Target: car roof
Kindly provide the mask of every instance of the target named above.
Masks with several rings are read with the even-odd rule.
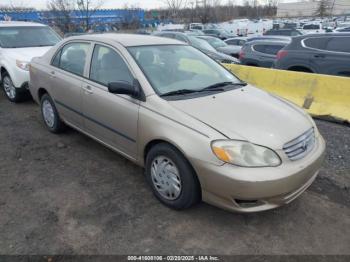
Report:
[[[196,38],[207,39],[217,39],[219,38],[208,35],[200,35],[195,37],[198,37]]]
[[[271,29],[267,31],[299,31],[297,29],[291,28],[282,28],[280,29]]]
[[[163,37],[147,35],[127,34],[108,33],[104,34],[96,34],[77,36],[71,37],[68,39],[74,40],[101,41],[112,41],[120,44],[126,47],[132,46],[136,46],[159,45],[186,45],[186,43],[181,42],[177,40]]]
[[[330,32],[328,33],[321,33],[309,34],[297,36],[293,37],[293,39],[300,39],[314,37],[326,37],[333,36],[331,37],[338,36],[350,36],[350,33],[349,32],[345,32],[339,33],[340,32],[334,33]]]
[[[0,21],[0,27],[34,27],[45,27],[46,25],[38,23],[31,22],[13,21]]]
[[[288,45],[290,42],[291,41],[277,40],[265,39],[267,40],[256,40],[247,42],[246,45],[250,45],[259,43],[260,44],[284,44]]]
[[[169,33],[174,34],[182,35],[186,36],[186,33],[174,30],[163,30],[159,32],[155,32],[154,35],[160,35],[165,33]]]
[[[247,37],[243,37],[237,36],[235,37],[229,38],[223,41],[232,40],[246,40],[249,38]]]

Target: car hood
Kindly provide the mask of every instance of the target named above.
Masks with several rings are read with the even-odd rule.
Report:
[[[39,57],[45,54],[51,47],[52,46],[47,46],[43,47],[35,47],[23,48],[19,48],[3,49],[5,56],[8,56],[14,59],[21,60],[19,61],[29,62],[35,57]]]
[[[223,47],[219,47],[218,46],[217,51],[227,54],[230,54],[239,53],[241,49],[241,47],[239,46],[227,46]]]
[[[275,149],[281,149],[285,143],[290,141],[309,129],[314,126],[307,114],[300,109],[270,94],[249,85],[246,87],[203,97],[182,100],[168,101],[171,105],[201,122],[215,129],[230,139],[245,140],[255,144],[263,145]]]

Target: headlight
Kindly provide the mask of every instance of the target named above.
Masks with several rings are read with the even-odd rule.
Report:
[[[272,150],[268,148],[261,146],[255,145],[251,143],[243,141],[227,140],[218,140],[212,142],[211,146],[214,153],[219,159],[227,163],[233,164],[238,166],[247,167],[273,167],[277,166],[281,164],[281,160],[277,154]]]
[[[16,63],[17,67],[21,68],[22,70],[29,71],[29,62],[19,61],[21,60],[16,60]]]

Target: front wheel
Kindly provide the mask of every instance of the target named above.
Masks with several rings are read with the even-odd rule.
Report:
[[[5,93],[8,100],[14,103],[22,102],[25,98],[25,91],[27,91],[22,89],[24,88],[16,88],[13,83],[11,78],[7,72],[5,72],[2,76],[2,87]]]
[[[65,130],[65,125],[60,118],[57,110],[53,101],[49,95],[48,94],[44,94],[41,99],[41,111],[44,122],[49,131],[53,133],[60,133]]]
[[[178,209],[183,209],[191,207],[200,200],[200,186],[196,175],[192,167],[186,159],[177,149],[166,143],[162,143],[153,147],[149,152],[146,159],[146,174],[149,184],[150,184],[154,194],[162,203],[171,208]]]

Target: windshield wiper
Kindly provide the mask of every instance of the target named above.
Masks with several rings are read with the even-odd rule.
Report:
[[[171,96],[180,95],[193,93],[198,92],[198,90],[182,89],[179,90],[171,91],[160,95],[161,97],[166,96]]]
[[[166,96],[171,96],[188,94],[195,93],[203,92],[208,91],[225,91],[224,87],[229,86],[246,86],[247,84],[248,83],[240,82],[235,83],[233,82],[221,82],[214,84],[199,90],[183,89],[172,91],[160,95],[161,97]]]
[[[199,92],[212,90],[215,91],[220,90],[224,90],[223,88],[227,86],[245,86],[248,84],[244,82],[236,82],[238,83],[230,82],[220,82],[206,87],[198,91]]]

